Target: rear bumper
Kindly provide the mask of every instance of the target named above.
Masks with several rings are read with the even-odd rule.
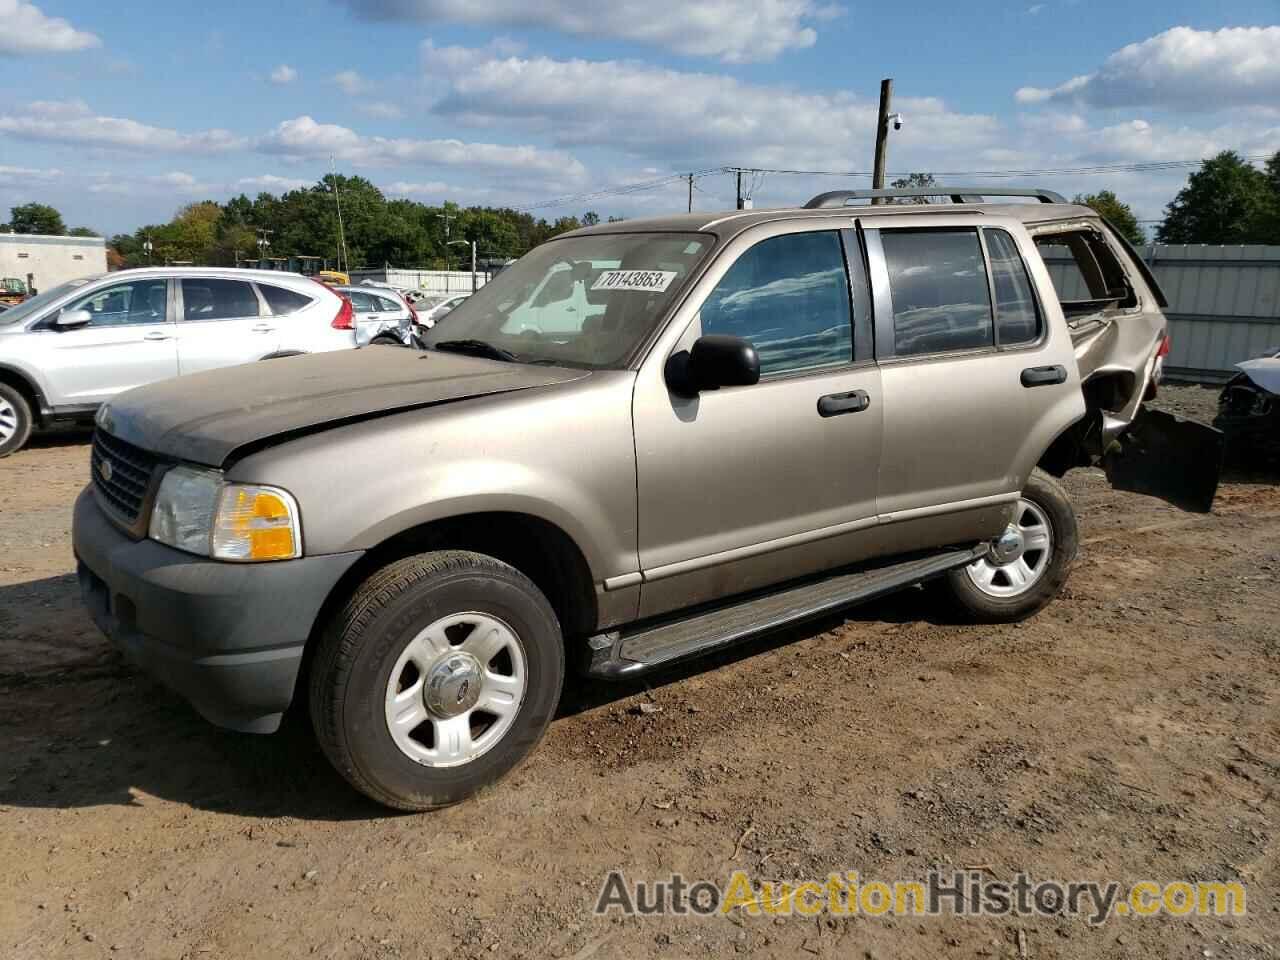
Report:
[[[306,642],[327,595],[362,553],[354,552],[263,564],[231,564],[198,557],[148,540],[133,541],[107,520],[88,488],[75,501],[73,539],[82,598],[97,625],[130,660],[190,702],[207,719],[220,726],[248,732],[273,732],[292,700]]]

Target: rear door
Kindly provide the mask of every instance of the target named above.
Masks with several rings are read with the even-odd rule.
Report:
[[[899,545],[907,548],[943,537],[953,541],[990,536],[1003,527],[1008,506],[1018,496],[1027,475],[1054,437],[1085,412],[1070,337],[1057,305],[1038,293],[1052,287],[1024,229],[1015,221],[989,217],[863,217],[876,315],[876,348],[883,379],[885,440],[877,496],[882,522],[920,520]]]
[[[277,351],[279,338],[277,322],[251,282],[240,279],[185,277],[179,281],[179,303],[181,311],[177,325],[179,369],[185,374],[259,360]]]
[[[104,401],[120,391],[177,375],[178,371],[174,324],[171,320],[169,282],[163,278],[134,280],[101,286],[65,304],[64,311],[85,310],[91,315],[89,324],[71,329],[59,329],[46,322],[38,333],[46,359],[41,363],[51,390],[50,402],[57,407],[90,406]]]

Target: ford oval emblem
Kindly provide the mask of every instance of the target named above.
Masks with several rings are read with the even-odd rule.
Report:
[[[111,482],[113,475],[113,469],[111,463],[103,459],[99,464],[99,472],[104,482]]]

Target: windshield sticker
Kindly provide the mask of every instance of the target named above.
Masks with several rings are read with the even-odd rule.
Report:
[[[592,291],[629,290],[642,291],[658,293],[665,292],[677,275],[677,271],[633,270],[608,270],[601,273],[591,286]]]

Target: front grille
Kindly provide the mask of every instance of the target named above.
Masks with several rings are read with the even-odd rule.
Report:
[[[98,494],[122,520],[131,525],[137,522],[147,496],[157,459],[149,453],[99,429],[93,435],[91,459],[91,477]]]

